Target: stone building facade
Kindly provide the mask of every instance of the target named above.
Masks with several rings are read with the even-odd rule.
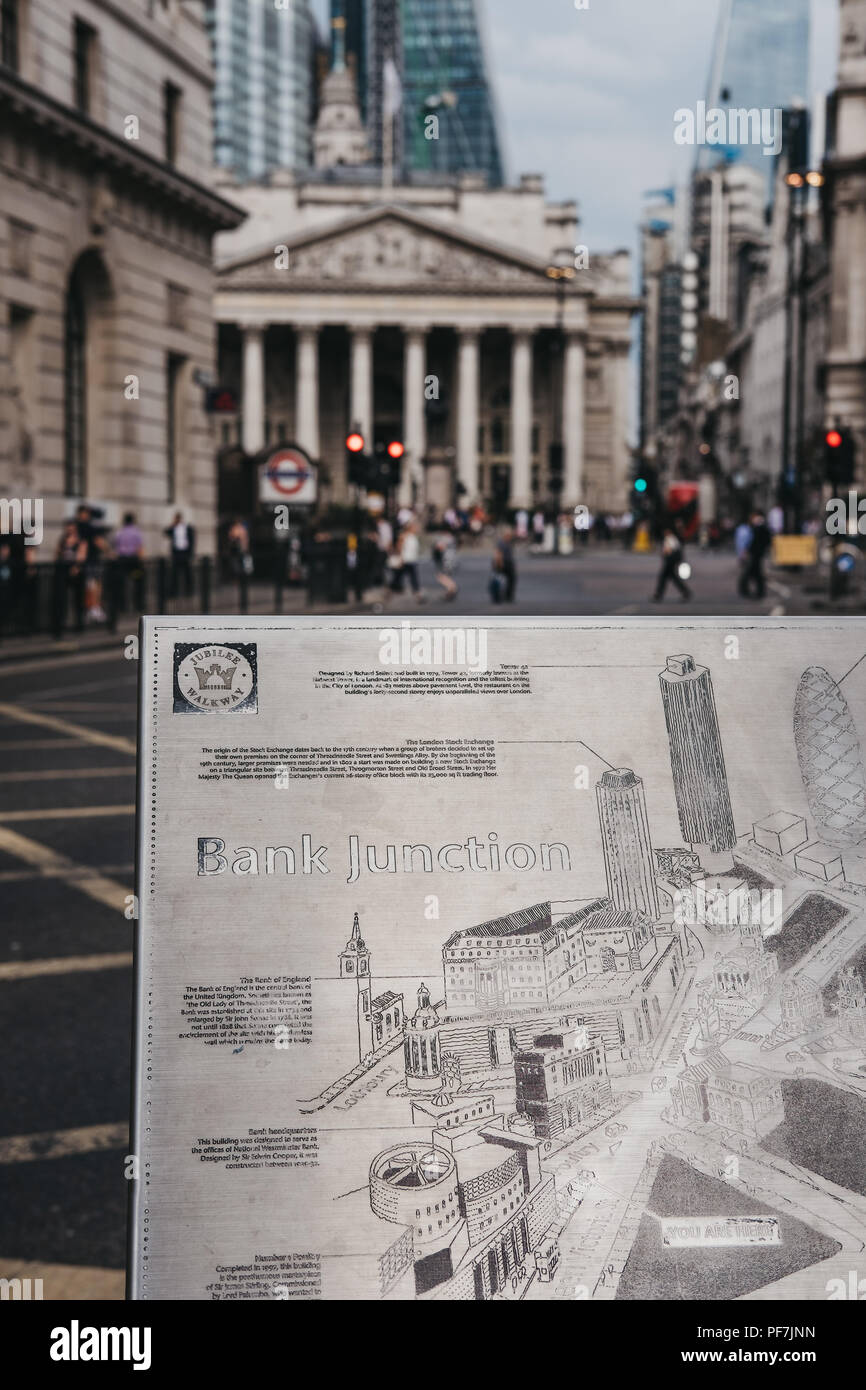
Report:
[[[219,238],[216,310],[220,328],[221,383],[239,396],[239,415],[222,420],[221,443],[253,457],[269,444],[298,443],[322,468],[326,499],[342,503],[350,498],[344,448],[345,436],[357,427],[368,445],[399,440],[405,447],[400,499],[440,512],[453,503],[497,499],[513,507],[587,503],[592,509],[625,507],[629,476],[628,417],[631,320],[639,305],[632,295],[629,253],[587,256],[579,251],[576,204],[546,202],[541,177],[525,175],[516,188],[488,188],[482,176],[467,174],[386,186],[382,170],[366,162],[350,81],[337,71],[326,81],[315,138],[317,169],[301,174],[278,170],[265,185],[229,186],[228,195],[249,213],[244,226]]]
[[[62,521],[82,498],[102,506],[107,524],[118,524],[126,507],[136,511],[150,553],[163,547],[162,531],[178,506],[198,527],[201,550],[212,547],[216,510],[215,445],[205,407],[204,384],[215,368],[211,245],[214,232],[237,226],[244,215],[198,181],[211,160],[210,54],[200,6],[181,0],[81,0],[72,11],[49,0],[10,0],[3,4],[0,40],[0,474],[0,494],[44,501],[45,541],[40,558],[50,555]]]

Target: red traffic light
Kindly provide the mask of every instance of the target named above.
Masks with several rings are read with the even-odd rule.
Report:
[[[404,445],[398,441],[393,441],[387,445],[387,454],[393,459],[398,459],[402,457],[404,453]]]
[[[841,434],[834,429],[827,432],[825,439],[827,446],[834,449],[841,447],[843,441]]]
[[[352,432],[346,439],[346,448],[353,453],[358,453],[362,451],[364,447],[364,439],[362,435],[356,432]]]

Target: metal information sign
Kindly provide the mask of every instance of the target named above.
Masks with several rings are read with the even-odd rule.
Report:
[[[681,1298],[684,1277],[694,1299],[847,1297],[853,1247],[866,1229],[866,775],[863,757],[866,625],[862,620],[654,621],[389,620],[155,617],[142,625],[131,1292],[136,1300],[584,1300]]]

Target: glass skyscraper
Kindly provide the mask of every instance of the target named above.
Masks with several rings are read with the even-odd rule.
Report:
[[[503,184],[504,170],[494,98],[487,67],[483,29],[482,0],[331,0],[331,16],[346,18],[346,53],[357,74],[360,102],[375,162],[382,161],[383,67],[388,56],[394,61],[403,87],[403,106],[394,141],[395,164],[403,169],[446,173],[483,172],[492,187]],[[427,115],[438,118],[438,139],[427,139]]]
[[[714,47],[707,105],[724,109],[788,109],[797,103],[809,105],[810,0],[722,0],[721,9]],[[773,161],[764,155],[760,143],[736,146],[737,157],[768,174]],[[718,147],[702,146],[699,151],[698,168],[706,168],[717,162],[722,152]]]
[[[402,0],[404,110],[403,115],[405,160],[412,168],[450,172],[484,172],[490,186],[500,186],[505,179],[494,97],[486,63],[481,0]],[[439,119],[439,140],[425,138],[425,118],[432,113]]]
[[[275,168],[305,168],[310,162],[315,27],[308,0],[293,0],[288,9],[277,9],[273,0],[205,0],[205,18],[211,38],[215,73],[214,102],[214,163],[221,167],[232,167],[240,181],[257,180]]]

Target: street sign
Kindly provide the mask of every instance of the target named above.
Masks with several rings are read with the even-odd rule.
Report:
[[[317,499],[317,472],[306,453],[297,446],[282,446],[273,453],[261,467],[259,483],[259,500],[264,503],[283,503],[290,502],[294,505],[314,505]]]

